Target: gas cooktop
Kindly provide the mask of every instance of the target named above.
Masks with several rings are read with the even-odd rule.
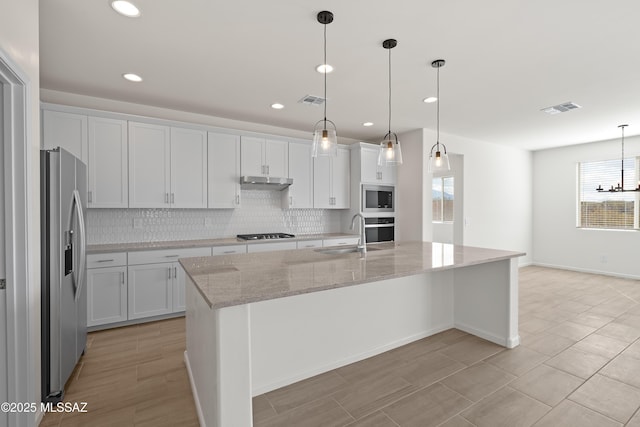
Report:
[[[283,233],[259,233],[255,234],[240,234],[236,237],[243,240],[260,240],[269,239],[271,240],[275,239],[279,239],[294,238],[295,236],[291,234]]]

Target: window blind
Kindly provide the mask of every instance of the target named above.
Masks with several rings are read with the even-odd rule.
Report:
[[[585,228],[622,229],[634,229],[634,206],[636,202],[638,193],[630,192],[597,192],[598,185],[605,189],[617,186],[621,180],[621,167],[622,163],[620,159],[590,162],[579,163],[579,226]],[[629,189],[637,188],[636,158],[624,158],[624,188]]]

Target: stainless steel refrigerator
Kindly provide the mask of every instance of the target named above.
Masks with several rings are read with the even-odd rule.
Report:
[[[51,150],[41,150],[40,160],[41,172],[41,288],[42,391],[42,401],[59,402],[64,396],[64,387],[85,349],[86,343],[87,300],[86,295],[86,234],[84,209],[86,205],[87,183],[86,166],[82,161],[63,149],[58,148]]]

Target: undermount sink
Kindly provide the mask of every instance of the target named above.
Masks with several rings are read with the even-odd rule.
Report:
[[[332,247],[317,249],[315,249],[315,252],[332,255],[344,254],[358,252],[358,248],[354,246],[347,247]],[[372,251],[381,250],[378,248],[368,247],[366,252]]]

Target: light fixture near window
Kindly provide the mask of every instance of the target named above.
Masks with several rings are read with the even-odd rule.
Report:
[[[439,59],[433,61],[431,64],[432,67],[437,69],[437,142],[431,148],[428,164],[428,172],[445,171],[451,170],[445,144],[440,144],[439,137],[440,98],[440,80],[439,76],[441,67],[445,65],[445,59]],[[443,153],[441,150],[441,146],[444,151]]]
[[[629,124],[623,124],[618,126],[621,130],[621,144],[622,148],[621,161],[621,179],[619,183],[614,188],[613,184],[609,189],[605,189],[600,185],[595,189],[599,192],[640,192],[640,182],[638,183],[638,187],[634,189],[624,189],[624,130]]]
[[[389,74],[389,87],[388,104],[388,130],[380,144],[379,153],[377,162],[379,166],[383,166],[398,165],[402,164],[402,153],[400,143],[396,134],[391,131],[391,113],[392,109],[391,104],[391,49],[397,46],[397,40],[393,39],[388,39],[383,41],[382,46],[389,51],[389,62],[388,66]]]
[[[327,72],[324,72],[324,118],[316,123],[314,127],[314,132],[312,148],[312,157],[325,156],[337,156],[337,133],[335,123],[327,119],[326,111],[327,109]],[[326,53],[326,29],[327,25],[333,22],[333,14],[328,11],[322,11],[317,14],[317,21],[323,25],[324,29],[324,58],[323,65],[327,66]]]

